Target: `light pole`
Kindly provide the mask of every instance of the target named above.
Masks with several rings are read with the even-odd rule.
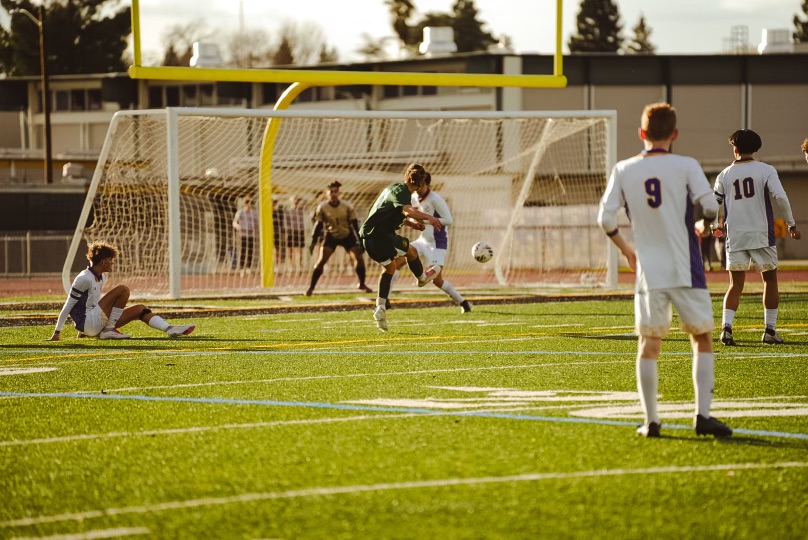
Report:
[[[20,13],[26,16],[37,25],[39,32],[39,39],[41,70],[42,92],[42,106],[44,118],[44,127],[45,151],[44,168],[45,180],[47,184],[53,184],[52,153],[52,143],[50,113],[50,102],[49,83],[47,53],[44,28],[44,10],[43,6],[39,6],[39,18],[35,17],[32,13],[23,8],[12,9],[8,13],[13,14]]]

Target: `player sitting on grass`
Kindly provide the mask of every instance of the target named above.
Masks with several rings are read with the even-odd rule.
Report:
[[[138,318],[148,325],[173,337],[189,334],[195,330],[195,325],[171,325],[143,305],[126,306],[130,292],[126,286],[118,285],[102,297],[101,293],[105,280],[105,273],[111,271],[113,262],[118,253],[117,248],[104,242],[96,241],[90,245],[86,256],[90,265],[77,276],[72,284],[70,292],[58,318],[56,327],[49,341],[59,341],[61,332],[70,314],[78,331],[87,336],[103,339],[128,339],[129,335],[122,333],[117,329]]]

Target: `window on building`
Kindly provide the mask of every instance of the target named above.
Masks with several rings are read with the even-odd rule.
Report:
[[[154,108],[159,109],[164,108],[163,89],[165,88],[161,86],[150,86],[148,90],[148,108]]]
[[[70,91],[70,109],[74,111],[82,111],[86,110],[86,90],[82,89],[78,89]]]
[[[165,106],[170,107],[175,107],[180,106],[180,87],[176,86],[167,86],[165,89]]]
[[[51,109],[56,112],[63,111],[70,111],[70,91],[66,90],[58,90],[54,92],[55,100],[54,98],[51,105]]]
[[[88,89],[86,93],[86,110],[94,111],[95,110],[102,110],[102,92],[100,88],[94,89]]]

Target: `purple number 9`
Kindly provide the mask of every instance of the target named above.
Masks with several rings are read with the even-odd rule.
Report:
[[[658,208],[662,202],[661,183],[659,179],[655,178],[651,178],[645,181],[645,189],[648,196],[647,201],[648,205],[652,208]]]

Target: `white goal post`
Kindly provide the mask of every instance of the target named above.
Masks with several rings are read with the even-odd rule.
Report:
[[[122,251],[110,276],[111,284],[126,283],[136,294],[173,297],[261,292],[262,274],[275,291],[306,291],[317,252],[309,256],[313,211],[331,182],[340,181],[343,200],[353,204],[361,223],[379,193],[389,184],[401,181],[408,163],[422,163],[432,176],[432,187],[445,198],[454,216],[445,271],[452,282],[463,287],[558,285],[571,286],[616,286],[617,257],[596,221],[598,204],[616,156],[616,112],[608,111],[492,112],[400,112],[169,108],[164,110],[122,111],[113,116],[63,270],[64,287],[70,289],[72,260],[83,254],[89,241],[106,240]],[[318,291],[355,291],[357,280],[351,261],[339,247],[316,286]],[[233,226],[233,217],[247,197],[259,202],[263,254],[257,242],[251,254]],[[470,254],[471,246],[482,239],[493,245],[495,258],[487,264],[477,263]],[[295,226],[294,198],[302,209],[305,247],[301,248]],[[375,289],[380,267],[365,256],[369,285]],[[395,288],[410,286],[405,278]]]

